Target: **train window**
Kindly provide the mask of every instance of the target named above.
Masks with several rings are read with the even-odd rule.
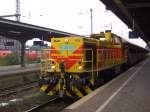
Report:
[[[120,44],[120,41],[118,37],[115,37],[115,44]]]
[[[115,44],[115,41],[113,36],[112,35],[111,42],[113,44]]]
[[[112,38],[112,44],[119,45],[120,43],[120,39],[118,37],[114,36]]]

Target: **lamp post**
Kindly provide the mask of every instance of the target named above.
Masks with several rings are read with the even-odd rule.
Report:
[[[91,35],[93,32],[93,11],[91,7],[90,11],[91,19],[90,18],[91,26]]]
[[[94,9],[90,8],[90,31],[91,35],[93,32],[93,10]],[[80,11],[79,15],[85,14],[81,12]],[[77,27],[80,28],[84,28],[81,26]],[[87,11],[86,10],[86,12],[87,12]],[[89,12],[88,13],[89,15]]]

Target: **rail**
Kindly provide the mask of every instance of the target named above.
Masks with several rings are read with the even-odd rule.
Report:
[[[55,98],[54,98],[40,105],[34,107],[24,112],[35,112],[43,107],[44,107],[50,103],[58,99],[57,97]]]
[[[48,101],[40,105],[34,107],[24,112],[42,112],[40,111],[44,112],[48,110],[50,112],[60,112],[61,111],[68,106],[78,100],[76,99],[65,97],[66,98],[53,97],[55,98],[51,99]]]
[[[19,93],[33,88],[38,86],[37,82],[39,81],[35,81],[30,83],[24,84],[23,83],[20,87],[19,85],[17,86],[9,87],[4,89],[0,89],[0,95],[1,99],[3,97],[5,97],[5,98],[10,96],[16,93]]]

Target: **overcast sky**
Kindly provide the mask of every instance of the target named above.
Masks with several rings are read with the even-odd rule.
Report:
[[[32,24],[42,26],[59,30],[77,34],[84,35],[89,35],[90,33],[90,8],[94,9],[93,10],[93,32],[96,33],[110,29],[111,24],[112,26],[112,32],[117,34],[125,38],[129,37],[128,36],[128,32],[129,30],[127,26],[113,14],[112,15],[111,11],[106,11],[105,6],[98,0],[20,0],[21,9],[21,21],[23,22]],[[0,15],[16,14],[15,13],[15,1],[17,0],[0,0]],[[14,20],[16,18],[9,18],[7,19],[12,19]],[[138,42],[140,42],[139,39]]]

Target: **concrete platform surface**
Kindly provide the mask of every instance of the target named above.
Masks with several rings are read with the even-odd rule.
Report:
[[[16,73],[28,72],[33,71],[40,70],[40,64],[38,63],[36,64],[29,64],[25,66],[27,67],[22,67],[19,65],[4,66],[0,66],[0,77],[5,75],[18,74]]]
[[[147,58],[147,59],[131,68],[114,79],[103,86],[95,90],[95,91],[79,100],[73,104],[63,110],[63,112],[150,112],[150,58]]]

